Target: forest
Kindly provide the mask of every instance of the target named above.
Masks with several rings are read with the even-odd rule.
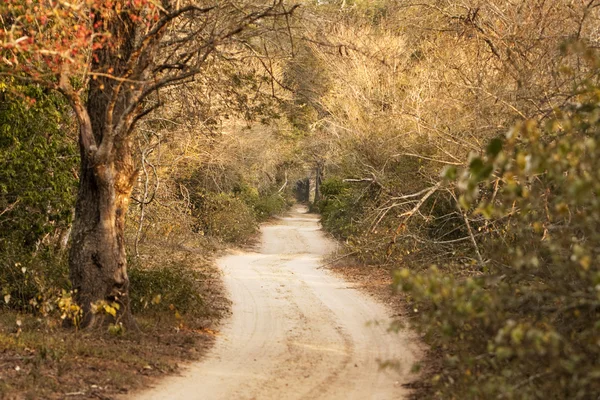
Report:
[[[302,200],[320,219],[323,230],[341,245],[324,266],[333,270],[351,267],[364,287],[382,278],[398,319],[389,329],[412,331],[425,350],[420,360],[411,366],[410,399],[596,399],[600,390],[600,0],[223,0],[5,0],[0,6],[0,398],[109,398],[141,388],[151,379],[177,371],[178,365],[203,356],[218,339],[218,323],[231,315],[231,304],[213,260],[232,248],[252,248],[259,240],[260,228]]]

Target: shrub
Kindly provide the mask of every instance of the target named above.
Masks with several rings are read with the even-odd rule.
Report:
[[[219,238],[226,242],[235,243],[245,242],[257,229],[257,222],[251,208],[241,199],[231,194],[223,193],[207,193],[198,196],[199,202],[195,211],[201,229],[205,234]]]
[[[2,307],[27,312],[46,314],[54,309],[63,289],[69,290],[67,259],[65,252],[60,249],[67,234],[71,220],[76,186],[77,146],[69,135],[72,124],[63,101],[59,97],[47,93],[34,85],[18,86],[11,82],[0,81],[0,286]]]
[[[284,196],[284,195],[277,192],[272,188],[261,193],[255,188],[248,185],[240,185],[234,189],[233,194],[240,199],[251,208],[258,222],[262,222],[273,216],[281,213],[289,207],[290,203]]]
[[[75,141],[68,137],[70,122],[65,105],[54,96],[44,93],[41,89],[34,86],[26,86],[18,89],[34,103],[30,104],[25,99],[17,97],[6,89],[6,85],[0,82],[0,211],[3,215],[0,221],[0,253],[9,248],[18,247],[33,250],[45,238],[61,230],[66,230],[70,223],[76,190],[76,178],[74,173],[77,169],[78,153]]]
[[[176,312],[193,316],[202,316],[205,309],[204,300],[202,296],[203,282],[206,278],[202,273],[192,268],[183,261],[177,260],[163,266],[154,268],[144,268],[138,263],[132,262],[129,269],[129,275],[131,287],[130,294],[132,309],[136,313],[147,312]]]
[[[317,207],[322,216],[322,223],[325,228],[337,237],[345,239],[352,235],[355,230],[353,227],[353,218],[360,213],[360,205],[356,201],[356,195],[350,186],[341,180],[334,178],[330,178],[323,181],[320,187],[322,199],[318,202]]]
[[[252,205],[253,210],[258,221],[264,221],[271,217],[275,215],[280,214],[286,210],[289,206],[289,204],[284,197],[277,193],[271,193],[265,195],[259,196],[256,200]]]
[[[66,254],[62,252],[56,252],[50,249],[45,249],[33,254],[18,252],[14,249],[3,252],[3,257],[0,261],[0,286],[2,297],[0,301],[2,307],[24,312],[38,313],[45,315],[55,309],[55,303],[63,290],[69,290],[70,284],[68,277],[68,267]]]
[[[556,112],[557,118],[544,124],[527,121],[512,129],[505,140],[496,138],[490,143],[485,157],[473,158],[460,179],[459,186],[463,188],[460,203],[474,215],[483,215],[488,223],[482,225],[483,238],[478,241],[485,263],[476,275],[465,279],[442,273],[435,268],[426,274],[415,274],[405,270],[396,273],[396,284],[414,300],[417,327],[426,333],[431,344],[444,353],[444,367],[433,379],[433,392],[441,398],[532,398],[591,399],[600,394],[600,345],[600,173],[600,92],[593,87],[578,96],[579,104]]]

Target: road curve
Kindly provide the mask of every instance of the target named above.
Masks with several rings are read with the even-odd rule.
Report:
[[[408,333],[388,333],[389,313],[387,309],[320,266],[322,258],[336,246],[320,229],[317,215],[306,214],[306,208],[298,206],[285,217],[261,227],[262,241],[258,252],[241,252],[218,259],[232,303],[232,314],[206,359],[187,368],[182,375],[165,379],[156,387],[131,397],[139,400],[194,399],[211,400],[224,399],[256,400],[271,399],[401,399],[409,393],[401,385],[411,380],[409,372],[419,349]],[[399,362],[399,370],[379,369],[379,361],[394,360]]]

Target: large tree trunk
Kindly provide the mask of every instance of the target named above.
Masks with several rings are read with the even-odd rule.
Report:
[[[70,253],[70,278],[76,293],[76,300],[83,310],[82,327],[90,328],[110,322],[123,324],[126,328],[137,329],[131,314],[129,295],[129,281],[126,268],[127,263],[124,234],[125,218],[134,179],[136,175],[131,157],[131,148],[128,142],[115,149],[113,156],[107,161],[96,165],[84,149],[82,153],[82,164],[79,191],[76,207],[75,219],[72,231],[72,241]],[[92,313],[92,305],[103,301],[120,304],[116,319],[100,313],[96,314]]]
[[[89,80],[87,107],[75,104],[75,111],[78,116],[80,128],[81,174],[73,228],[70,255],[70,278],[76,293],[76,300],[83,310],[82,326],[88,328],[103,325],[108,322],[122,323],[126,328],[138,330],[131,313],[124,232],[126,215],[133,184],[137,176],[132,156],[133,152],[130,131],[132,116],[126,112],[132,100],[132,90],[139,90],[131,84],[124,85],[122,80],[105,76]],[[119,77],[128,75],[129,69],[126,62],[133,52],[135,35],[134,24],[126,13],[116,13],[103,20],[99,15],[96,22],[105,24],[113,34],[113,42],[95,51],[91,71]],[[101,312],[94,314],[93,305],[103,301],[120,305],[115,319]]]

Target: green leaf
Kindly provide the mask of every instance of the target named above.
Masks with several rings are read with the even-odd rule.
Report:
[[[488,145],[487,150],[487,154],[491,157],[495,158],[502,150],[503,146],[503,141],[499,138],[494,138],[496,139],[492,139]]]
[[[446,166],[442,171],[441,176],[446,179],[452,181],[456,179],[457,175],[457,170],[456,166]]]
[[[482,159],[478,157],[472,159],[470,163],[469,168],[470,172],[475,175],[478,175],[480,172],[484,167],[484,163]]]

